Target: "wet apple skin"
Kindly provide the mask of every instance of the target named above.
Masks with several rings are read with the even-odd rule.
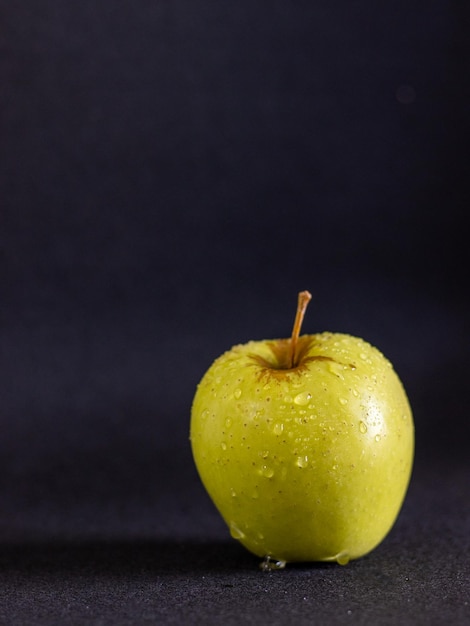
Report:
[[[274,362],[272,341],[254,341],[234,347],[216,360],[206,373],[197,388],[192,407],[190,437],[195,464],[205,488],[236,539],[256,555],[284,561],[334,561],[343,562],[363,556],[376,547],[390,531],[403,503],[411,475],[414,450],[414,428],[411,408],[401,382],[389,361],[378,350],[362,339],[343,334],[325,333],[300,337],[304,346],[308,346],[303,365],[292,369],[272,369],[266,365]]]

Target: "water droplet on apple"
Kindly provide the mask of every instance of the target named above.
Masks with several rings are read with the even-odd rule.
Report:
[[[230,491],[231,495],[233,498],[237,496],[237,494],[235,490],[233,489],[235,488],[231,488]]]
[[[359,423],[359,429],[361,433],[365,434],[367,431],[367,426],[365,422],[361,421]]]
[[[225,423],[226,428],[230,428],[232,424],[232,422],[231,418],[226,418]]]
[[[306,468],[308,465],[308,456],[306,455],[302,455],[304,456],[298,456],[296,460],[296,463],[297,467],[302,468]]]
[[[340,396],[339,401],[341,405],[345,405],[349,402],[348,401],[346,398],[341,397]]]
[[[286,565],[286,561],[273,559],[272,557],[266,556],[263,561],[259,565],[261,570],[266,572],[284,569]]]
[[[345,551],[338,553],[335,558],[338,564],[341,565],[346,565],[349,563],[350,559],[349,553]]]
[[[360,355],[359,355],[361,360],[365,360],[367,359],[367,355],[364,353],[360,353]]]
[[[232,537],[233,538],[239,540],[245,538],[245,535],[243,531],[237,526],[235,522],[231,522],[230,525],[230,533]]]
[[[256,410],[256,411],[253,416],[253,419],[254,421],[258,421],[262,415],[264,415],[265,412],[264,408],[263,408]]]
[[[375,441],[378,442],[381,440],[381,435],[379,434],[378,433],[375,437]]]
[[[274,470],[270,467],[266,465],[263,465],[260,470],[259,472],[260,474],[261,475],[266,478],[272,478],[274,475]]]
[[[342,380],[344,380],[343,369],[344,369],[342,365],[338,363],[334,362],[330,362],[328,365],[328,371]]]
[[[311,393],[307,392],[302,392],[297,395],[296,395],[294,399],[294,403],[298,405],[303,406],[308,404],[312,397]]]
[[[237,388],[236,390],[235,388],[234,395],[237,400],[238,399],[241,397],[242,393],[241,389]]]
[[[281,435],[284,429],[284,424],[282,423],[275,423],[273,429],[273,433],[276,435]]]
[[[224,452],[227,448],[227,446],[225,442],[222,442],[221,445],[222,450],[224,450]]]

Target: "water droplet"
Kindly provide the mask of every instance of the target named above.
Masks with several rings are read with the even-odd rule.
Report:
[[[231,488],[230,491],[232,497],[236,497],[237,495],[236,490],[235,492],[234,488]]]
[[[225,421],[225,424],[226,428],[230,428],[232,424],[232,422],[231,418],[227,418]]]
[[[298,456],[296,460],[296,463],[297,467],[302,468],[304,468],[308,466],[308,456],[306,455],[302,456]]]
[[[365,422],[364,421],[360,421],[359,424],[359,429],[361,433],[365,434],[367,431],[367,426]]]
[[[239,399],[241,397],[242,393],[241,389],[237,388],[236,390],[235,388],[234,394],[235,398]]]
[[[357,389],[352,389],[352,393],[355,397],[359,397],[357,396],[359,395]]]
[[[210,410],[206,409],[202,412],[201,417],[203,419],[207,419],[207,418],[209,415],[209,411]]]
[[[344,551],[342,552],[341,552],[335,557],[336,561],[339,565],[346,565],[349,563],[350,559],[348,552]]]
[[[259,471],[260,475],[261,475],[266,478],[272,478],[274,475],[274,471],[271,466],[263,465]]]
[[[234,523],[236,522],[231,522],[230,525],[230,533],[232,537],[233,538],[239,540],[245,538],[245,535],[243,531]]]
[[[273,558],[267,555],[259,565],[259,567],[262,571],[266,572],[284,569],[286,565],[286,561],[273,559]]]
[[[341,397],[340,396],[339,401],[341,405],[345,405],[349,402],[348,401],[346,398]]]
[[[360,353],[360,355],[359,355],[361,360],[365,360],[367,359],[367,355],[364,353]]]
[[[341,364],[334,362],[330,362],[328,365],[328,370],[334,375],[342,380],[344,380],[343,370],[344,370],[343,366]]]
[[[224,452],[227,448],[227,446],[225,442],[222,442],[221,445],[222,450],[224,450]]]
[[[281,435],[284,429],[284,424],[282,423],[276,423],[273,428],[273,431],[275,435]]]
[[[375,441],[378,442],[381,440],[381,435],[379,434],[378,433],[375,437]]]
[[[303,406],[308,404],[312,397],[312,395],[308,392],[300,392],[294,399],[294,403],[298,405]]]
[[[264,408],[263,408],[256,410],[256,411],[253,416],[253,419],[254,421],[258,421],[262,415],[264,415],[265,412]]]

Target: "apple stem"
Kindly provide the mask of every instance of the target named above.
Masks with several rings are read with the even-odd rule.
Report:
[[[303,291],[298,294],[298,301],[296,314],[290,341],[290,366],[291,368],[295,367],[295,361],[297,345],[300,334],[301,328],[307,307],[312,297],[311,293],[307,291]]]

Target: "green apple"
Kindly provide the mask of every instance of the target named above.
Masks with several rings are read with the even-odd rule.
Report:
[[[300,336],[300,329],[310,294],[301,291],[292,336],[287,339],[253,341],[233,347],[214,362],[198,385],[192,406],[190,436],[194,460],[203,484],[229,528],[232,536],[254,554],[265,559],[263,568],[282,567],[286,562],[333,561],[343,564],[367,554],[381,542],[393,526],[405,497],[411,474],[414,451],[414,429],[412,413],[402,384],[391,364],[380,351],[362,339],[345,334],[328,332]]]

